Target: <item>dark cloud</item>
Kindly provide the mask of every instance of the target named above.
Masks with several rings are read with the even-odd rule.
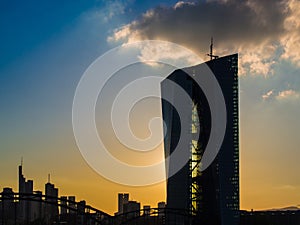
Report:
[[[275,0],[271,1],[261,0],[208,0],[204,1],[192,2],[181,1],[172,7],[159,7],[149,10],[138,19],[115,31],[113,35],[107,39],[110,41],[127,40],[128,42],[146,39],[155,39],[164,40],[182,45],[191,49],[203,57],[209,50],[210,37],[213,36],[215,40],[215,54],[222,55],[236,52],[240,52],[240,74],[258,74],[266,76],[273,73],[272,67],[280,60],[289,60],[300,68],[300,1],[296,0]]]
[[[147,12],[139,19],[128,25],[131,31],[137,31],[141,39],[162,39],[174,42],[195,48],[195,45],[199,45],[198,50],[203,51],[201,43],[205,43],[206,48],[212,35],[220,43],[233,43],[236,41],[251,44],[260,43],[267,39],[276,39],[280,34],[284,32],[284,21],[288,12],[287,7],[287,1],[257,1],[259,0],[245,1],[232,0],[230,1],[216,1],[192,3],[182,2],[173,7],[168,8],[164,7],[158,7]]]

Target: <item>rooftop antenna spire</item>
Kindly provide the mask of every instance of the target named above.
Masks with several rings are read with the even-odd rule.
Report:
[[[48,183],[50,183],[50,172],[48,175]]]
[[[211,41],[210,50],[210,55],[212,61],[213,58],[213,37],[211,37]]]
[[[23,157],[21,157],[21,166],[23,166]]]
[[[213,37],[211,37],[210,52],[210,53],[206,55],[210,56],[210,60],[216,59],[220,57],[219,56],[213,55]]]

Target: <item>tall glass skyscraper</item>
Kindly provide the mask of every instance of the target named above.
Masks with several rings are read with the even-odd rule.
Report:
[[[180,93],[170,87],[169,83],[165,80],[161,83],[162,101],[162,112],[165,125],[165,138],[164,142],[165,156],[167,157],[171,155],[175,149],[178,143],[182,131],[181,126],[182,122],[189,121],[189,135],[190,139],[184,148],[178,150],[181,151],[189,151],[189,161],[174,175],[169,177],[170,168],[176,167],[177,162],[171,159],[166,165],[167,177],[167,208],[178,209],[189,212],[193,219],[193,224],[210,225],[237,225],[239,222],[239,113],[238,90],[238,55],[234,54],[209,61],[199,65],[188,68],[177,70],[170,74],[166,79],[175,83],[181,87],[189,96],[193,102],[180,102]],[[204,67],[210,69],[218,82],[224,97],[226,108],[226,126],[224,139],[217,155],[211,164],[203,171],[200,170],[202,158],[212,132],[212,119],[211,108],[209,103],[205,94],[193,78],[197,76],[207,76],[207,74],[203,74]],[[173,97],[172,102],[182,106],[185,110],[185,115],[179,115],[174,106],[163,98],[167,95]],[[169,224],[175,224],[176,222],[166,218]],[[212,90],[216,87],[211,86]]]

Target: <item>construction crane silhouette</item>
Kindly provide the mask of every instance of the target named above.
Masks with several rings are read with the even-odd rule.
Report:
[[[210,53],[206,55],[209,56],[210,56],[210,60],[211,60],[219,58],[219,56],[215,55],[213,55],[213,37],[211,37],[211,38]]]

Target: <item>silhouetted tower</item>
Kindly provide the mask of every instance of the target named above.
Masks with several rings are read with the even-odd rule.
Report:
[[[45,201],[46,201],[45,208],[45,213],[47,221],[47,222],[51,221],[57,217],[59,213],[58,204],[58,199],[57,201],[58,195],[58,188],[55,188],[55,185],[50,183],[50,174],[48,174],[48,183],[45,184],[45,196],[46,194]],[[47,202],[50,203],[52,204],[47,204]]]
[[[23,174],[23,158],[21,158],[21,163],[18,168],[19,184],[19,189],[20,197],[24,199],[24,195],[22,194],[33,194],[33,180],[30,180],[26,181],[26,179]],[[31,201],[21,200],[19,201],[18,216],[20,221],[27,222],[31,222],[33,217],[32,204],[32,202]]]
[[[168,173],[173,168],[177,168],[178,162],[171,159],[166,166],[167,176],[167,208],[180,209],[186,212],[188,211],[193,218],[193,224],[210,225],[238,225],[239,221],[239,151],[238,82],[238,58],[237,54],[227,56],[219,58],[213,55],[213,40],[212,38],[210,56],[211,60],[205,63],[197,65],[192,67],[176,70],[172,73],[161,83],[162,101],[162,113],[165,126],[165,136],[164,143],[165,157],[169,157],[175,150],[179,142],[182,132],[189,135],[189,140],[177,151],[187,152],[189,155],[189,160],[176,174],[170,177]],[[199,85],[194,81],[193,76],[209,76],[213,74],[218,82],[223,94],[225,100],[227,121],[224,139],[217,156],[211,164],[204,171],[200,171],[201,164],[200,163],[211,134],[212,121],[210,106],[205,94]],[[176,83],[189,95],[192,100],[191,102],[180,102],[181,96],[181,92],[176,90],[172,82]],[[190,223],[183,219],[179,221],[177,218],[166,215],[167,224],[185,224]],[[179,115],[175,108],[167,101],[163,99],[170,99],[171,98],[175,105],[181,105],[184,110],[184,115]],[[182,130],[181,123],[188,124],[189,130]],[[208,73],[208,68],[213,73]]]
[[[68,197],[66,196],[61,196],[61,209],[60,214],[62,215],[66,215],[68,212],[68,207],[67,209],[68,205]]]
[[[25,178],[23,174],[22,167],[23,169],[23,158],[21,158],[21,163],[18,168],[19,184],[19,193],[25,193],[25,182],[26,182]]]
[[[118,193],[118,214],[120,214],[124,213],[124,205],[128,203],[129,201],[129,194],[127,193]]]
[[[69,210],[68,210],[70,214],[74,214],[76,209],[76,197],[74,196],[68,196],[68,204]]]

